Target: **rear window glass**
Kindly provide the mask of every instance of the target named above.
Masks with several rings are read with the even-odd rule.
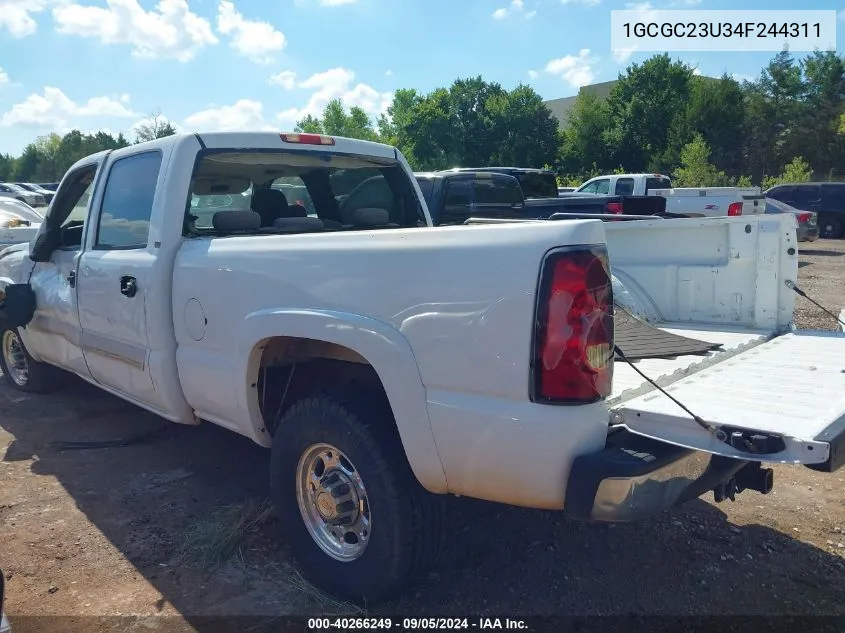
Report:
[[[430,204],[432,191],[433,191],[433,180],[426,178],[417,178],[417,182],[419,186],[422,193],[423,197],[427,204]]]
[[[306,156],[278,152],[242,151],[233,150],[200,156],[192,184],[190,204],[186,214],[186,235],[246,233],[264,234],[331,231],[419,226],[424,223],[421,206],[409,176],[396,161],[389,159],[372,159],[325,153]],[[256,214],[260,217],[260,228],[250,228]],[[220,217],[215,229],[215,216],[224,211],[235,212]]]
[[[545,198],[557,196],[557,183],[555,175],[551,173],[542,173],[524,172],[515,174],[520,183],[524,198]]]

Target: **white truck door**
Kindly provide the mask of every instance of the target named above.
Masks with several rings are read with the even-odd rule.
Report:
[[[84,376],[90,375],[82,353],[80,338],[81,332],[75,288],[78,261],[81,253],[89,200],[100,162],[95,162],[81,167],[66,175],[59,191],[44,220],[49,225],[61,227],[62,243],[51,254],[49,261],[37,265],[32,274],[31,285],[36,296],[36,310],[25,332],[25,341],[28,348],[36,357]],[[26,259],[23,264],[24,274],[28,276],[31,264]]]
[[[162,150],[153,150],[110,160],[103,175],[105,186],[99,187],[91,213],[91,224],[87,232],[86,248],[80,259],[77,290],[83,352],[93,379],[133,401],[153,409],[160,409],[160,404],[153,383],[149,366],[150,348],[147,329],[146,301],[152,269],[156,259],[156,248],[149,240],[150,220],[163,160]]]

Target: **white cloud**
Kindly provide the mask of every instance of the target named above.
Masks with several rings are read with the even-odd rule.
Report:
[[[359,0],[319,0],[319,4],[326,6],[339,6],[353,4]]]
[[[190,11],[186,0],[160,0],[154,10],[145,11],[136,0],[106,0],[107,8],[68,3],[57,6],[53,11],[57,32],[98,39],[105,44],[130,44],[134,56],[144,58],[169,57],[185,62],[193,58],[201,48],[218,43],[208,20]]]
[[[693,75],[697,76],[701,76],[702,73],[701,72],[699,68],[695,68],[693,71]]]
[[[393,71],[390,69],[389,69],[385,72],[385,76],[389,76],[388,77],[393,75]]]
[[[525,13],[524,0],[511,0],[508,6],[495,10],[491,17],[496,20],[501,20],[511,15],[522,14],[526,19],[530,19],[536,16],[537,12],[538,11],[534,10]]]
[[[34,34],[37,30],[37,24],[32,15],[42,12],[52,0],[0,0],[0,32],[6,30],[12,37],[20,39]]]
[[[539,77],[539,73],[535,70],[528,70],[527,72],[529,79],[533,80],[538,78]]]
[[[231,36],[230,46],[243,56],[258,64],[268,64],[274,61],[272,54],[279,52],[284,49],[287,43],[285,36],[270,23],[245,19],[236,9],[232,1],[222,0],[218,4],[217,29],[221,34]]]
[[[745,81],[751,82],[755,80],[753,76],[745,74],[734,73],[730,76],[736,81],[741,83]]]
[[[129,99],[126,94],[116,98],[104,96],[90,98],[85,103],[79,104],[67,97],[60,89],[53,87],[44,87],[43,95],[31,94],[22,102],[15,105],[0,117],[0,127],[9,127],[18,125],[59,128],[65,128],[70,120],[81,117],[134,117],[139,116],[128,107]]]
[[[598,58],[591,56],[589,49],[581,49],[577,55],[569,55],[559,58],[550,60],[545,67],[545,71],[550,74],[558,76],[573,87],[577,88],[591,83],[595,78],[595,73],[592,67],[598,62]]]
[[[393,94],[389,92],[380,92],[367,84],[359,83],[353,86],[355,75],[352,71],[342,67],[337,67],[313,75],[300,83],[298,87],[314,90],[306,105],[301,108],[289,108],[278,113],[275,118],[282,124],[293,124],[308,115],[320,116],[328,103],[334,99],[339,99],[348,107],[358,106],[372,116],[376,116],[386,111],[392,101]]]
[[[642,2],[630,2],[626,3],[626,9],[630,10],[639,11],[648,11],[653,9],[653,5],[647,1]]]
[[[263,115],[263,106],[261,102],[242,98],[231,105],[218,107],[213,106],[195,113],[185,118],[183,127],[192,131],[252,131],[271,130],[275,128],[267,123]]]
[[[271,76],[268,80],[268,83],[278,85],[287,90],[292,90],[296,84],[296,73],[292,71],[283,71]]]
[[[3,86],[4,84],[8,84],[10,80],[8,75],[2,67],[0,67],[0,86]]]
[[[629,47],[631,48],[615,49],[611,52],[614,59],[618,64],[622,64],[627,62],[631,57],[636,50],[636,47]]]
[[[561,0],[561,3],[565,5],[572,4],[580,4],[589,7],[597,5],[602,1],[600,0]]]

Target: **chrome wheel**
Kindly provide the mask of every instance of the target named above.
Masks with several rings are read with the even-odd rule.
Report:
[[[341,562],[348,562],[356,559],[362,555],[370,538],[371,520],[368,496],[361,476],[349,459],[339,449],[327,444],[314,444],[304,451],[298,463],[296,474],[296,493],[298,506],[306,527],[315,543],[328,555]]]
[[[23,387],[27,385],[29,376],[29,367],[23,345],[16,331],[10,330],[3,332],[2,343],[2,349],[3,357],[10,379],[17,385]]]

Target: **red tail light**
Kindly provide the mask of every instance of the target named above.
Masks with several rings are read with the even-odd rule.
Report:
[[[614,349],[613,298],[609,264],[605,247],[595,246],[552,251],[547,257],[544,263],[538,290],[534,343],[532,401],[544,403],[589,403],[609,396],[611,392]]]
[[[620,202],[610,202],[606,204],[606,209],[607,213],[612,214],[623,214],[623,204]]]
[[[810,221],[811,220],[812,214],[808,212],[804,213],[801,213],[797,215],[797,219],[799,223],[806,223]]]
[[[729,205],[728,210],[728,216],[741,216],[742,214],[743,202],[734,202]]]

